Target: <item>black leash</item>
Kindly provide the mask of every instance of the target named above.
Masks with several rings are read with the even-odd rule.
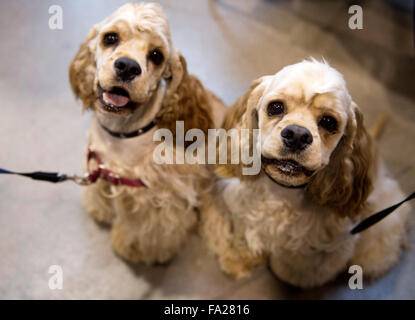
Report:
[[[30,178],[34,180],[45,181],[53,183],[57,183],[62,182],[69,180],[74,182],[80,185],[85,185],[89,184],[85,177],[81,177],[74,175],[68,175],[57,172],[48,172],[38,171],[26,173],[15,172],[7,170],[0,168],[0,174],[18,175]]]
[[[82,176],[72,175],[68,175],[57,172],[47,172],[39,171],[27,173],[23,173],[2,169],[0,167],[0,174],[8,174],[24,176],[36,180],[45,181],[55,183],[57,183],[69,180],[74,182],[79,185],[84,186],[95,183],[98,179],[102,179],[115,186],[123,185],[131,187],[146,187],[145,183],[139,178],[131,178],[120,175],[105,167],[97,153],[88,148],[87,158],[86,173]],[[90,166],[90,161],[94,161],[96,164],[96,168],[92,169]]]
[[[25,173],[16,172],[0,168],[0,174],[5,174],[18,175],[30,178],[34,180],[51,182],[53,183],[57,183],[69,180],[73,181],[80,185],[87,185],[91,183],[88,179],[87,175],[82,177],[74,175],[68,175],[57,172],[46,172],[40,171]],[[154,120],[142,128],[126,133],[119,132],[115,132],[106,127],[100,123],[101,127],[109,134],[114,137],[122,139],[136,137],[147,132],[157,125]]]
[[[355,227],[350,231],[350,234],[356,234],[361,232],[380,221],[386,217],[398,208],[404,203],[410,200],[415,198],[415,192],[414,192],[406,198],[400,202],[380,211],[370,216],[361,222]]]

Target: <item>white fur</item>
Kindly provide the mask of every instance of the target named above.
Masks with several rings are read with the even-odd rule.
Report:
[[[359,222],[370,215],[406,198],[396,181],[390,177],[384,165],[374,158],[372,163],[364,163],[369,168],[373,168],[373,189],[360,211],[340,214],[336,207],[318,204],[305,188],[297,189],[288,188],[274,182],[279,180],[297,186],[310,181],[304,175],[300,178],[284,177],[276,170],[271,172],[273,180],[262,171],[256,178],[240,176],[239,169],[228,164],[217,169],[224,177],[218,179],[211,200],[205,204],[202,213],[201,233],[209,248],[217,254],[222,270],[237,278],[249,275],[253,267],[267,258],[274,273],[281,279],[291,284],[302,287],[311,287],[321,285],[334,278],[350,264],[361,265],[365,277],[374,277],[383,274],[397,262],[405,239],[405,225],[410,206],[405,204],[382,221],[358,235],[351,235],[350,231]],[[287,124],[299,124],[308,127],[314,138],[313,144],[302,153],[294,155],[294,159],[319,170],[330,166],[335,148],[346,154],[340,156],[343,163],[338,164],[346,167],[344,183],[349,184],[353,182],[354,162],[348,158],[351,152],[362,152],[353,141],[358,130],[364,132],[361,125],[356,120],[357,107],[352,101],[348,93],[342,76],[327,64],[311,60],[287,67],[274,76],[263,77],[254,82],[250,92],[238,101],[228,114],[224,124],[228,128],[252,128],[248,119],[254,109],[258,116],[258,127],[261,131],[262,141],[271,142],[261,152],[267,152],[267,156],[278,159],[281,155],[290,156],[283,148],[280,132]],[[321,109],[337,116],[340,127],[335,134],[329,135],[316,124],[321,116]],[[268,117],[266,111],[267,103],[282,98],[286,106],[285,114],[278,117]],[[329,93],[321,105],[314,105],[313,95],[317,92]],[[333,190],[321,185],[321,190],[328,198]],[[236,114],[242,114],[241,108],[245,108],[245,112],[239,119]],[[341,182],[329,181],[333,187]]]

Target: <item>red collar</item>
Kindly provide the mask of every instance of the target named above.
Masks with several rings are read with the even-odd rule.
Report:
[[[90,183],[94,183],[100,178],[101,178],[107,181],[112,185],[116,186],[120,185],[124,185],[134,187],[147,187],[141,179],[132,179],[121,176],[115,173],[108,169],[104,168],[101,160],[98,154],[88,148],[87,161],[87,171],[88,173],[87,178]],[[98,167],[94,170],[90,171],[89,163],[93,158],[96,162]]]

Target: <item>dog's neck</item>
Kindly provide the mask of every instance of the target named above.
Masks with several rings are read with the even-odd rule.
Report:
[[[136,130],[145,126],[149,124],[154,119],[161,108],[164,94],[164,89],[162,85],[159,85],[152,95],[148,102],[144,104],[139,106],[131,115],[125,116],[114,115],[108,114],[104,114],[99,112],[95,112],[94,114],[99,123],[103,126],[114,132],[127,133]]]
[[[254,182],[261,184],[266,185],[267,189],[273,195],[277,195],[281,198],[285,199],[291,202],[299,202],[307,197],[305,188],[288,188],[276,183],[272,180],[262,171],[260,177]]]

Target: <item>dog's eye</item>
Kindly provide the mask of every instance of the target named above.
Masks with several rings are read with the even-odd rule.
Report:
[[[118,34],[116,33],[108,33],[104,35],[103,42],[104,46],[111,46],[117,44],[119,40]]]
[[[326,130],[331,133],[333,133],[337,130],[338,124],[337,126],[337,121],[333,117],[325,115],[325,116],[322,117],[319,122],[319,125]]]
[[[268,116],[275,116],[284,113],[284,106],[283,102],[279,101],[274,101],[268,104],[267,111]]]
[[[149,55],[149,59],[156,65],[160,65],[163,61],[164,58],[162,53],[158,49],[154,49],[156,50],[151,51]]]

